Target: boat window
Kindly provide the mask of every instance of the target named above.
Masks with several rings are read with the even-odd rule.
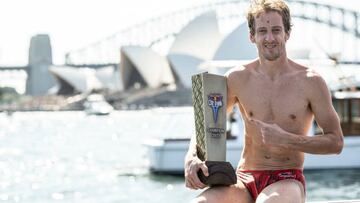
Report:
[[[360,135],[360,100],[358,99],[346,99],[342,100],[333,100],[333,104],[336,111],[337,112],[340,119],[341,125],[343,132],[344,136]]]

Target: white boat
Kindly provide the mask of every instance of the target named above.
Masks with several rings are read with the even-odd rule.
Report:
[[[84,103],[85,112],[89,115],[106,115],[110,114],[113,110],[113,107],[108,103],[106,101],[102,95],[100,94],[92,94],[87,97],[85,102]]]
[[[356,168],[360,168],[360,159],[358,156],[360,153],[360,91],[356,92],[337,92],[333,93],[333,104],[339,115],[344,136],[344,147],[342,153],[338,155],[316,155],[306,154],[305,158],[304,167],[306,169],[335,169]],[[184,158],[189,146],[190,138],[184,138],[182,139],[152,139],[144,143],[148,151],[147,155],[150,171],[157,173],[182,174],[184,169]],[[238,121],[236,126],[240,129],[236,129],[237,136],[227,139],[227,160],[236,168],[238,162],[242,151],[243,141],[243,134],[238,132],[243,132],[242,122]],[[316,130],[315,125],[311,131],[312,135]]]

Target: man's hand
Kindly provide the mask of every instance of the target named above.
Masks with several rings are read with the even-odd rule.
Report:
[[[185,177],[186,187],[193,189],[202,189],[206,187],[206,185],[202,183],[198,177],[197,172],[201,169],[205,176],[208,176],[208,169],[204,162],[199,159],[199,158],[195,156],[196,157],[190,157],[185,160]]]
[[[251,118],[250,121],[253,124],[259,127],[260,130],[262,135],[262,140],[264,144],[273,145],[271,146],[285,147],[287,139],[289,138],[288,133],[279,126],[276,124],[269,124],[259,120]]]

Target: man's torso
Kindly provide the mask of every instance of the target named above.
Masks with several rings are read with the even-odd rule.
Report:
[[[243,118],[254,118],[270,124],[275,123],[286,131],[303,136],[306,136],[311,124],[313,116],[306,94],[307,89],[306,78],[307,71],[305,67],[297,66],[291,67],[289,71],[284,73],[279,77],[275,79],[269,77],[254,70],[254,64],[246,65],[245,70],[234,73],[239,75],[239,82],[230,87],[236,96],[241,113]],[[239,164],[239,168],[246,169],[258,170],[269,169],[302,168],[304,157],[302,152],[295,151],[263,144],[260,130],[254,125],[245,120],[245,143],[242,158]]]

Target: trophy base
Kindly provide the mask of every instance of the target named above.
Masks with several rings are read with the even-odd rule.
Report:
[[[223,186],[227,186],[232,185],[237,183],[237,179],[235,171],[231,164],[229,162],[217,161],[205,161],[205,163],[208,168],[209,176],[205,176],[202,171],[201,168],[198,172],[198,176],[201,182],[209,186],[218,186],[222,185]]]

